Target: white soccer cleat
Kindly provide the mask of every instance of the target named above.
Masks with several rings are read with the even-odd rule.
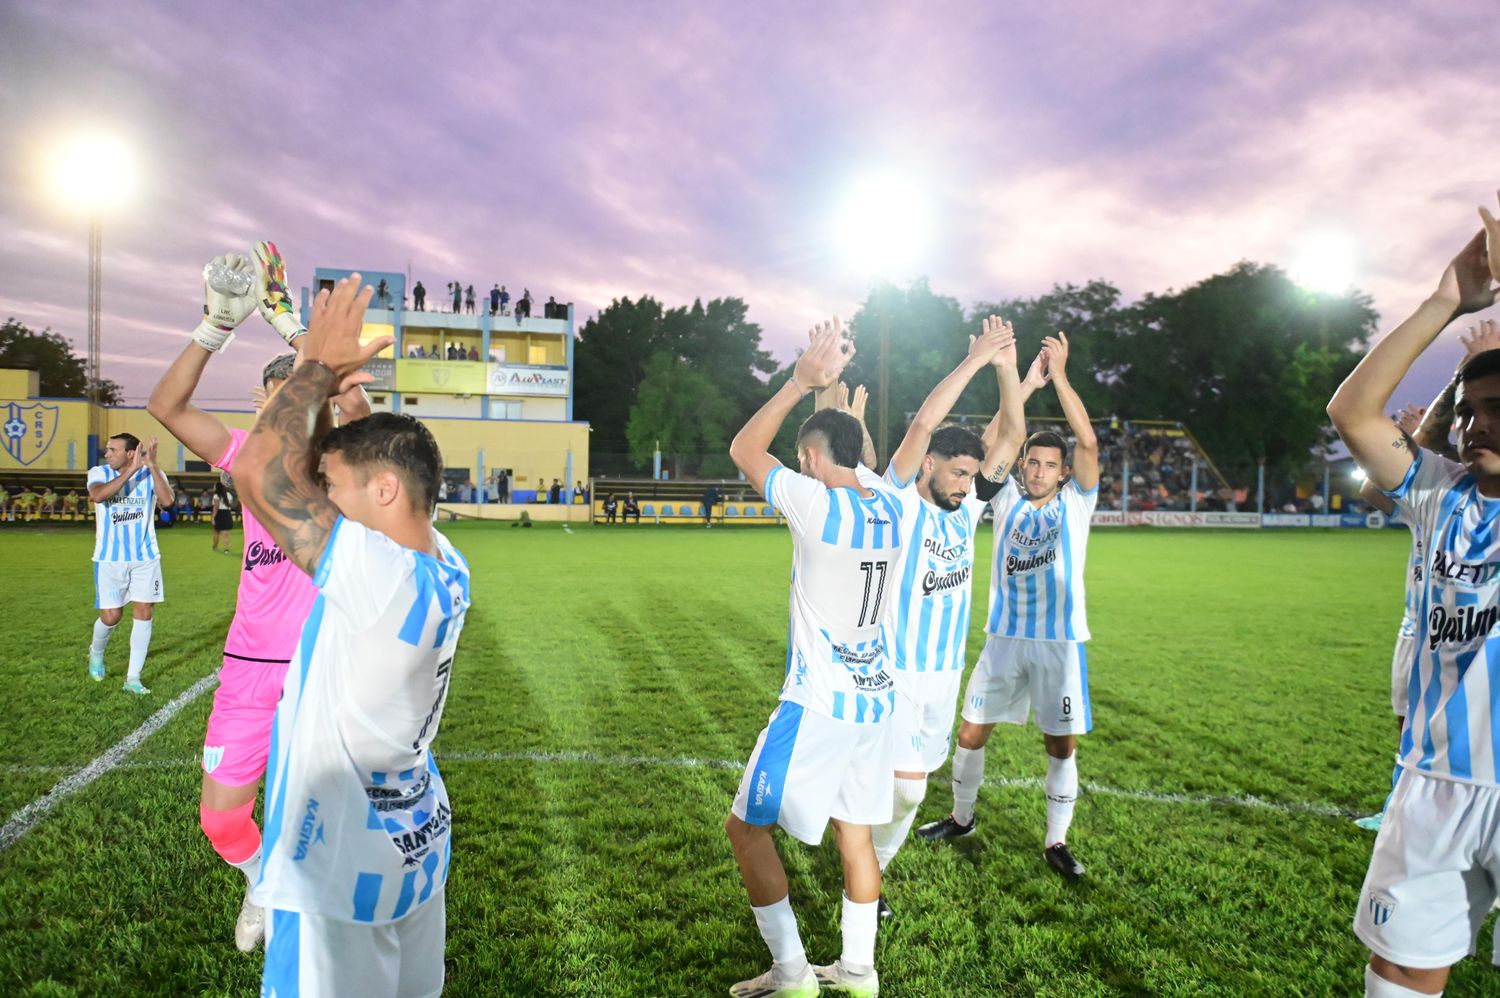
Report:
[[[264,937],[265,921],[265,913],[262,907],[253,903],[248,888],[235,925],[235,946],[241,952],[248,953],[253,951]]]
[[[819,981],[812,968],[804,963],[801,977],[789,979],[779,973],[775,965],[768,971],[752,979],[740,982],[731,987],[729,994],[735,998],[815,998],[819,992]]]
[[[878,973],[872,968],[862,975],[854,975],[845,970],[840,961],[832,965],[812,967],[818,985],[834,992],[861,998],[877,998],[879,991]]]

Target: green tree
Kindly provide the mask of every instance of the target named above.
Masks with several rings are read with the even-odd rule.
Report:
[[[694,473],[717,478],[732,473],[728,452],[729,437],[735,430],[736,409],[708,376],[665,349],[650,357],[646,375],[640,385],[625,428],[631,458],[640,466],[649,464],[658,445],[671,466],[673,478]]]
[[[74,353],[71,342],[47,328],[37,333],[13,318],[8,318],[0,327],[0,367],[37,370],[39,374],[39,391],[42,396],[58,398],[87,398],[89,385],[86,361]],[[124,399],[120,385],[102,378],[99,383],[99,399],[105,404],[118,404]]]
[[[1302,476],[1312,461],[1314,452],[1333,438],[1323,406],[1362,355],[1363,345],[1375,331],[1376,315],[1369,297],[1357,292],[1339,296],[1312,295],[1295,284],[1277,267],[1242,262],[1224,274],[1216,275],[1180,291],[1148,296],[1129,310],[1098,371],[1119,415],[1134,419],[1161,418],[1185,421],[1226,475],[1242,486],[1254,482],[1254,467],[1263,460],[1269,474],[1284,481]]]

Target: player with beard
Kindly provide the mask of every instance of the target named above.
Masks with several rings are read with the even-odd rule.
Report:
[[[1002,405],[1010,409],[1007,425],[1018,430],[1023,426],[1021,385],[1017,376],[1016,349],[1012,327],[999,317],[986,317],[979,338],[971,337],[968,356],[926,397],[881,479],[864,467],[859,472],[867,485],[895,488],[902,499],[902,557],[893,568],[895,592],[886,609],[884,623],[898,701],[891,721],[894,788],[892,820],[872,829],[876,856],[883,873],[900,848],[926,791],[928,775],[946,763],[965,656],[969,626],[975,533],[987,501],[974,494],[979,477],[1002,479],[1007,474],[1020,443],[1019,431],[1003,438],[998,434],[999,415],[982,438],[959,426],[940,426],[977,372],[992,365],[998,380]],[[891,918],[891,907],[881,897],[880,916]]]
[[[1085,872],[1065,844],[1079,787],[1075,756],[1077,737],[1092,729],[1085,643],[1090,637],[1085,614],[1084,563],[1092,513],[1096,504],[1100,476],[1097,440],[1082,402],[1067,378],[1068,341],[1065,332],[1044,339],[1044,362],[1075,440],[1071,465],[1066,441],[1054,431],[1039,431],[1026,439],[1020,458],[1024,490],[1009,477],[993,500],[995,533],[986,644],[966,688],[959,739],[952,766],[954,805],[951,816],[918,829],[919,836],[936,841],[970,834],[976,829],[975,807],[984,769],[984,749],[996,722],[1024,725],[1033,708],[1048,758],[1045,860],[1070,882]],[[1016,425],[1002,408],[1001,437],[1017,433]]]
[[[286,558],[272,536],[248,509],[243,509],[244,555],[236,601],[203,746],[200,824],[217,854],[247,877],[247,890],[235,928],[236,947],[249,953],[264,934],[264,913],[250,898],[248,887],[259,873],[262,837],[253,817],[254,804],[266,767],[276,706],[301,627],[318,593],[309,578]],[[274,244],[263,242],[256,247],[255,286],[244,296],[223,295],[206,286],[205,320],[153,391],[147,409],[196,456],[226,473],[249,435],[232,428],[190,402],[210,358],[227,346],[239,324],[257,309],[283,339],[296,348],[304,331],[293,315],[286,289],[284,264]],[[283,354],[265,365],[261,386],[269,398],[291,377],[297,354]],[[362,388],[356,386],[334,400],[345,423],[368,415],[370,408]],[[230,255],[215,261],[247,276],[253,264],[244,256]],[[317,431],[319,439],[332,427],[332,413],[326,407]]]
[[[1395,501],[1401,515],[1423,539],[1425,568],[1418,591],[1415,646],[1398,758],[1401,769],[1376,840],[1354,919],[1354,932],[1372,951],[1365,975],[1365,993],[1383,998],[1442,993],[1452,965],[1473,951],[1482,922],[1495,902],[1500,867],[1500,731],[1492,700],[1500,691],[1500,532],[1494,528],[1500,512],[1500,350],[1487,350],[1468,358],[1459,372],[1454,396],[1459,464],[1420,449],[1413,455],[1405,436],[1383,414],[1392,393],[1414,363],[1454,318],[1492,306],[1500,273],[1500,223],[1481,208],[1486,230],[1469,241],[1443,272],[1434,290],[1408,319],[1374,345],[1327,405],[1334,426],[1369,479]]]

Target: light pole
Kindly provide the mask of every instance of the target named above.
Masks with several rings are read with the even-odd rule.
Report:
[[[127,149],[117,137],[96,134],[75,136],[59,146],[53,170],[53,182],[57,193],[66,205],[87,214],[89,221],[89,250],[86,330],[87,334],[86,375],[88,379],[89,422],[88,459],[91,466],[97,461],[104,428],[100,394],[102,325],[102,229],[104,215],[123,200],[133,183],[133,166]]]
[[[888,295],[883,293],[880,312],[880,329],[878,387],[878,415],[877,460],[883,459],[889,462],[888,437],[889,415],[889,328]]]

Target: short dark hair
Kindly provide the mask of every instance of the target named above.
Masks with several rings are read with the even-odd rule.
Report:
[[[121,432],[123,433],[113,434],[107,439],[112,440],[118,439],[124,441],[127,453],[136,450],[139,446],[140,442],[138,438],[132,434],[127,432]]]
[[[324,454],[339,452],[350,466],[366,474],[378,465],[388,466],[401,475],[412,495],[414,507],[425,513],[435,508],[443,467],[441,452],[430,430],[416,418],[404,413],[379,412],[332,429],[320,442],[319,449]]]
[[[863,431],[858,420],[849,413],[830,408],[817,411],[804,422],[798,431],[797,442],[799,449],[810,435],[818,434],[826,443],[829,455],[837,466],[852,468],[859,464],[863,450]]]
[[[947,459],[959,457],[971,457],[982,462],[984,457],[984,448],[981,439],[970,430],[956,425],[948,425],[940,428],[932,434],[927,451],[929,455]]]
[[[1064,464],[1068,459],[1068,447],[1067,442],[1057,431],[1047,430],[1041,430],[1030,435],[1024,443],[1021,454],[1023,460],[1033,447],[1040,447],[1055,448],[1059,450]]]
[[[290,378],[296,361],[297,353],[289,353],[276,356],[263,367],[262,376],[262,387],[266,388],[272,380],[284,381]]]
[[[1458,383],[1462,384],[1475,379],[1493,374],[1500,373],[1500,349],[1493,349],[1481,352],[1467,359],[1458,372]]]

